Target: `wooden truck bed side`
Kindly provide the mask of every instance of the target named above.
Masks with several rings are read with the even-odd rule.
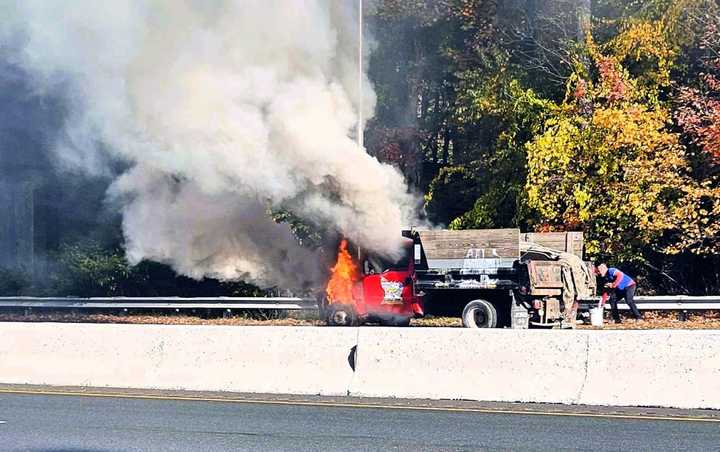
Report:
[[[518,229],[489,229],[487,230],[438,230],[418,231],[428,268],[433,269],[456,269],[486,267],[511,267],[521,254],[519,245],[520,233]]]
[[[524,242],[529,242],[559,251],[564,251],[575,255],[583,259],[584,237],[582,232],[549,232],[547,233],[524,233],[520,234],[520,240]]]

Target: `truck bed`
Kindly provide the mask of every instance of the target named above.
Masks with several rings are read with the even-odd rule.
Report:
[[[525,233],[521,233],[519,229],[509,228],[503,229],[469,230],[438,230],[416,231],[413,238],[416,245],[415,259],[416,285],[421,290],[438,289],[515,289],[518,285],[516,264],[521,256],[521,242],[530,242],[560,251],[582,256],[583,246],[583,232]]]

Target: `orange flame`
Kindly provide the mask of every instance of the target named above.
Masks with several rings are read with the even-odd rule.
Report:
[[[326,288],[326,293],[330,303],[340,302],[341,303],[353,303],[352,289],[354,284],[360,279],[359,269],[347,249],[347,242],[344,238],[340,244],[336,263],[331,270],[331,275]]]

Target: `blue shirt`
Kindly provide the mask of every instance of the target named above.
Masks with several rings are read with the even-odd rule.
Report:
[[[624,290],[628,287],[635,285],[635,281],[632,278],[616,268],[608,268],[606,277],[608,281],[614,284],[616,289],[620,290]]]

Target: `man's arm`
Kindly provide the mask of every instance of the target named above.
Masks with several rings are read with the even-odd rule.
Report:
[[[624,275],[621,271],[617,270],[615,275],[615,279],[610,287],[614,289],[618,287],[624,277]]]

